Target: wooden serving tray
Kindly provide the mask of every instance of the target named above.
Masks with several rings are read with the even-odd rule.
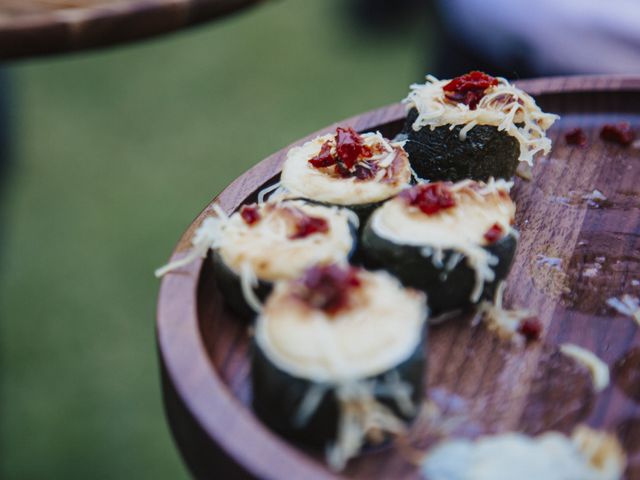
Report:
[[[0,59],[4,60],[97,48],[136,40],[176,30],[225,15],[255,4],[262,0],[0,0]]]
[[[542,109],[563,116],[549,132],[554,144],[551,156],[536,163],[531,183],[517,180],[512,193],[518,207],[515,222],[522,235],[504,299],[507,307],[525,307],[538,314],[545,327],[542,340],[521,348],[499,338],[481,325],[471,327],[469,314],[431,329],[428,353],[428,397],[446,418],[459,420],[450,431],[455,436],[474,436],[485,433],[515,430],[535,434],[552,428],[569,433],[578,422],[617,433],[629,457],[628,479],[640,479],[640,338],[638,324],[607,306],[606,299],[627,293],[640,296],[640,149],[603,143],[597,135],[602,124],[626,120],[640,133],[640,77],[571,77],[522,81],[518,85],[535,96]],[[367,478],[419,478],[418,471],[394,445],[367,453],[350,462],[347,469],[339,475],[326,468],[320,453],[307,452],[268,431],[252,413],[247,324],[233,317],[226,309],[213,279],[211,263],[200,260],[163,278],[159,296],[157,334],[167,415],[177,443],[196,478],[239,478],[252,477],[282,479]],[[248,200],[278,174],[288,146],[254,166],[214,199],[229,213]],[[570,341],[594,352],[611,366],[612,383],[604,392],[595,395],[587,371],[557,352],[558,345]],[[404,120],[404,106],[396,104],[340,122],[361,131],[379,130],[388,137],[397,134]],[[438,426],[420,421],[412,433],[413,446],[423,448],[433,441]],[[590,141],[588,148],[569,147],[562,134],[576,125],[584,129]],[[185,232],[171,257],[176,260],[188,249],[193,231],[210,211],[208,206]],[[593,202],[583,198],[598,189],[607,199]],[[307,137],[334,130],[337,123]]]

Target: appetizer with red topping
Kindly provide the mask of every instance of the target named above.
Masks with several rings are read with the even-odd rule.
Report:
[[[339,469],[365,445],[380,443],[390,434],[397,433],[416,415],[423,396],[426,361],[424,345],[427,310],[423,293],[403,287],[400,282],[386,272],[370,272],[346,265],[325,265],[307,270],[300,278],[277,283],[256,321],[252,365],[253,403],[255,412],[268,426],[287,437],[307,445],[325,448],[330,466]]]
[[[283,167],[280,186],[289,197],[302,198],[325,204],[348,207],[355,211],[363,221],[376,206],[400,192],[411,182],[411,170],[408,158],[402,144],[385,139],[380,133],[368,133],[360,134],[349,127],[338,127],[335,133],[321,136],[289,151]]]
[[[394,199],[387,202],[373,213],[364,229],[360,249],[366,265],[372,268],[383,268],[395,275],[407,286],[420,289],[427,293],[428,303],[434,314],[467,306],[493,295],[496,286],[508,273],[516,248],[517,234],[513,228],[515,206],[508,194],[511,183],[491,179],[487,184],[470,180],[455,183],[443,182],[419,184],[404,191]]]
[[[426,84],[411,85],[411,91],[405,101],[408,111],[404,132],[407,138],[406,149],[413,168],[420,177],[431,181],[440,180],[458,181],[464,179],[487,180],[491,177],[509,179],[515,174],[519,162],[525,162],[532,166],[534,158],[538,153],[549,154],[552,141],[546,136],[546,132],[558,117],[541,111],[532,97],[502,78],[496,78],[482,72],[473,71],[450,80],[439,80],[432,76],[427,76]]]
[[[615,124],[605,124],[600,131],[600,137],[607,142],[616,143],[623,146],[627,146],[631,144],[635,138],[635,135],[628,122],[622,122]]]
[[[303,201],[284,200],[245,205],[228,218],[220,209],[215,217],[208,217],[196,233],[192,252],[177,264],[169,265],[157,273],[162,274],[206,253],[208,249],[212,249],[212,255],[219,287],[223,292],[228,303],[235,311],[249,317],[260,309],[260,303],[270,291],[274,281],[295,278],[310,266],[338,263],[346,264],[355,247],[355,238],[358,221],[356,216],[350,210],[307,203]]]

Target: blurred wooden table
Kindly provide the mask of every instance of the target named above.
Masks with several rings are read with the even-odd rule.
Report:
[[[172,31],[217,18],[258,3],[263,0],[0,0],[0,60],[5,60],[75,51],[124,43]]]

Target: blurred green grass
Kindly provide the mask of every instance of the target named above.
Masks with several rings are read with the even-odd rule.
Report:
[[[421,79],[428,60],[428,20],[378,33],[357,30],[344,14],[344,2],[282,0],[205,27],[129,47],[57,58],[26,61],[10,66],[15,120],[15,168],[6,179],[0,228],[0,344],[2,376],[0,394],[0,477],[10,479],[97,479],[128,478],[170,479],[188,478],[164,421],[154,340],[154,315],[158,284],[151,272],[165,261],[184,228],[214,195],[252,164],[293,141],[332,122],[403,98],[409,83]]]

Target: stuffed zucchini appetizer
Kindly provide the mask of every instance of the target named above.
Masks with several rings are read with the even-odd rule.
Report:
[[[328,462],[338,470],[365,446],[382,442],[391,434],[400,434],[416,414],[423,395],[426,362],[424,347],[427,310],[423,293],[403,288],[399,282],[386,272],[370,272],[350,266],[329,265],[309,269],[299,280],[277,283],[256,322],[252,368],[253,402],[255,412],[270,427],[286,437],[316,448],[326,448]]]
[[[373,213],[363,232],[361,247],[365,265],[371,268],[384,268],[396,276],[407,286],[420,289],[427,293],[429,306],[434,314],[465,307],[493,294],[499,281],[507,276],[516,250],[517,233],[512,227],[516,207],[508,194],[511,184],[501,180],[492,180],[487,184],[468,180],[454,184],[441,182],[420,184],[404,191],[394,199],[387,202]]]
[[[365,133],[360,135],[351,128],[338,127],[335,134],[329,134],[317,137],[301,146],[292,148],[288,153],[283,168],[280,181],[280,186],[287,196],[303,198],[324,204],[348,207],[357,213],[363,224],[367,217],[380,203],[397,194],[411,182],[412,174],[407,155],[400,143],[388,141],[379,133]]]
[[[311,265],[334,263],[347,263],[355,247],[358,220],[355,214],[349,210],[297,201],[281,200],[243,206],[229,217],[221,209],[216,208],[217,215],[206,218],[194,236],[192,252],[184,258],[159,270],[156,275],[161,275],[205,255],[211,248],[216,279],[226,301],[235,312],[244,316],[251,316],[261,308],[261,302],[270,291],[274,281],[296,278]]]
[[[520,161],[532,166],[536,153],[549,154],[552,142],[545,133],[559,116],[542,112],[532,97],[502,78],[495,78],[481,72],[474,71],[451,80],[438,80],[432,76],[427,76],[425,84],[412,85],[410,95],[404,100],[409,110],[403,133],[407,136],[406,149],[413,168],[418,176],[431,181],[440,180],[456,181],[468,178],[487,181],[490,177],[508,179],[513,177]]]

